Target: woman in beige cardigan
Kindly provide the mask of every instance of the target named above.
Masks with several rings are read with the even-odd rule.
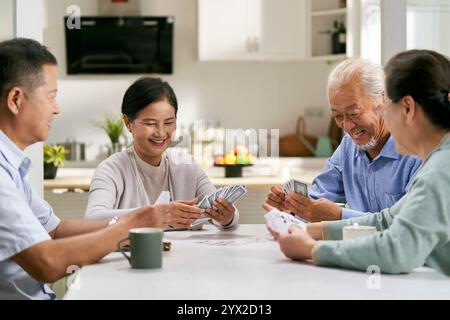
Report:
[[[170,226],[176,228],[186,228],[201,215],[209,216],[214,224],[221,228],[228,229],[237,225],[239,215],[237,209],[224,199],[218,199],[214,204],[218,211],[210,209],[204,210],[194,206],[200,199],[216,190],[202,169],[189,156],[167,151],[176,129],[176,120],[178,105],[176,97],[170,85],[160,79],[145,77],[138,80],[128,88],[123,98],[122,109],[123,118],[127,128],[134,138],[134,144],[124,151],[114,154],[102,162],[97,168],[92,179],[85,219],[100,219],[108,217],[117,220],[120,215],[138,207],[143,207],[154,204],[162,191],[170,191],[171,217]]]

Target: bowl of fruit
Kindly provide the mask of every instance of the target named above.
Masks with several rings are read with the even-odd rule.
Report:
[[[216,155],[214,158],[214,166],[219,167],[225,167],[225,177],[242,177],[242,168],[244,167],[253,165],[254,156],[250,154],[247,148],[243,147],[237,147],[232,151],[228,152],[224,155]]]

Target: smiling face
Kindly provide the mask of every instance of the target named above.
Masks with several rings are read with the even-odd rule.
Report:
[[[154,165],[158,164],[162,154],[170,145],[172,141],[172,137],[176,130],[176,119],[175,108],[168,103],[167,99],[163,99],[162,101],[156,102],[149,105],[141,110],[133,121],[129,121],[129,119],[124,117],[127,128],[133,136],[135,149],[140,158],[149,163]]]
[[[23,88],[15,89],[13,87],[12,91],[17,90],[17,101],[18,111],[16,115],[16,135],[18,139],[17,144],[22,148],[39,141],[43,141],[47,139],[55,115],[60,112],[59,107],[56,101],[57,87],[57,77],[56,66],[52,65],[43,65],[41,75],[41,83],[34,88],[30,89]],[[13,97],[11,101],[15,101]]]
[[[348,133],[354,142],[360,149],[365,151],[373,149],[385,138],[388,133],[383,119],[382,96],[378,102],[363,91],[355,80],[353,80],[344,85],[339,88],[331,88],[329,93],[332,116],[333,116],[338,126]]]

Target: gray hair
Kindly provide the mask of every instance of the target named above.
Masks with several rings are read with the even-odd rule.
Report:
[[[370,61],[357,58],[349,58],[338,64],[331,73],[328,78],[327,90],[328,96],[331,89],[338,90],[344,85],[356,77],[358,77],[359,83],[363,91],[375,100],[378,100],[385,89],[384,76],[384,72],[381,66]]]

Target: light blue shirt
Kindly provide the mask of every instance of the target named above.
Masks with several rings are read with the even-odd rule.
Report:
[[[345,135],[341,143],[332,156],[328,159],[324,171],[316,177],[308,193],[313,199],[325,198],[331,201],[341,203],[347,203],[350,209],[346,208],[342,209],[342,219],[348,219],[364,215],[371,212],[378,212],[395,204],[406,192],[407,186],[414,176],[421,163],[420,159],[416,157],[399,155],[395,148],[395,142],[391,135],[378,156],[371,161],[365,152],[359,150],[349,135]]]
[[[56,228],[60,221],[55,215],[48,203],[41,199],[31,187],[26,176],[32,163],[19,148],[0,130],[0,299],[54,299],[55,295],[46,285],[34,279],[29,275],[17,264],[10,258],[38,243],[51,239],[48,233]]]

